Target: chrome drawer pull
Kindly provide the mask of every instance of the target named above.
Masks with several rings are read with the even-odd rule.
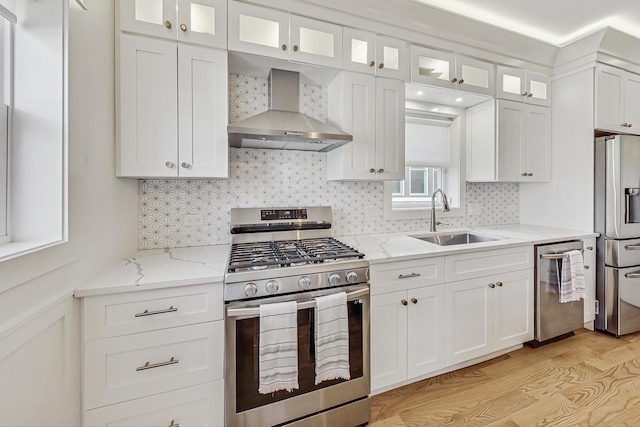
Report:
[[[145,310],[144,312],[135,314],[135,317],[141,317],[154,315],[167,313],[174,312],[178,311],[178,308],[172,306],[168,309],[166,309],[154,311]]]
[[[401,273],[398,277],[398,279],[403,279],[416,277],[420,277],[422,275],[419,273],[412,273],[408,275],[403,275]]]
[[[144,366],[136,368],[136,371],[140,371],[150,369],[166,366],[175,364],[179,363],[179,359],[175,359],[173,356],[169,361],[162,362],[154,364],[150,364],[148,361]]]
[[[175,423],[175,420],[171,420],[171,425],[170,423],[169,427],[179,427],[180,425],[179,423]]]
[[[640,250],[640,245],[626,245],[625,248],[627,250]]]
[[[625,276],[627,278],[633,279],[640,278],[640,272],[635,272],[637,273],[626,273]]]

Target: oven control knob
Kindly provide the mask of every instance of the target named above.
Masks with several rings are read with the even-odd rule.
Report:
[[[358,277],[357,273],[351,271],[346,274],[346,279],[349,284],[353,284],[357,283],[358,279]]]
[[[255,295],[257,292],[257,287],[255,283],[249,283],[245,286],[244,291],[244,292],[247,297],[251,297]]]
[[[305,276],[303,277],[301,277],[298,282],[299,287],[303,290],[305,290],[309,289],[311,285],[311,281],[309,277]]]
[[[330,274],[328,278],[328,281],[331,286],[336,286],[340,284],[340,277],[338,274],[334,273],[332,274]]]
[[[265,286],[266,291],[270,294],[274,294],[278,291],[279,287],[277,282],[272,280],[270,281],[268,281]]]

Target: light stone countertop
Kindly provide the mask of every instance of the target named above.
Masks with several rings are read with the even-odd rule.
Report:
[[[76,289],[74,296],[81,297],[209,283],[221,283],[224,279],[230,249],[229,245],[149,250],[142,250],[123,260],[104,273]],[[508,226],[478,227],[470,230],[478,233],[493,236],[500,236],[501,240],[443,247],[416,239],[410,236],[434,234],[425,231],[372,235],[336,237],[341,241],[365,254],[368,261],[373,264],[430,257],[537,244],[541,244],[592,237],[596,237],[598,233],[525,225],[509,225]],[[443,229],[435,234],[443,234],[470,229]]]

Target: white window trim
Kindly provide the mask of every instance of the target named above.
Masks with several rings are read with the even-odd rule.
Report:
[[[452,139],[459,140],[458,149],[458,162],[460,193],[459,207],[453,208],[448,212],[442,212],[442,208],[436,204],[437,217],[457,217],[466,216],[467,212],[466,205],[466,154],[465,121],[465,110],[451,107],[440,107],[440,111],[446,111],[442,116],[447,116],[453,119],[452,127],[453,131]],[[429,203],[427,207],[415,207],[409,208],[393,209],[392,181],[388,181],[384,183],[384,220],[398,220],[423,219],[430,218],[431,212],[431,204]],[[410,110],[414,113],[420,114],[420,112],[415,110]],[[429,107],[439,107],[428,104],[424,104]]]

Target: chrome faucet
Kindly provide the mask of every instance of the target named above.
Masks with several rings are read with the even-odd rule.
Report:
[[[443,212],[449,212],[450,210],[448,200],[446,195],[442,189],[437,189],[431,196],[432,205],[431,210],[431,215],[430,232],[436,232],[436,226],[435,203],[435,197],[438,192],[440,192],[442,196],[443,200]]]

